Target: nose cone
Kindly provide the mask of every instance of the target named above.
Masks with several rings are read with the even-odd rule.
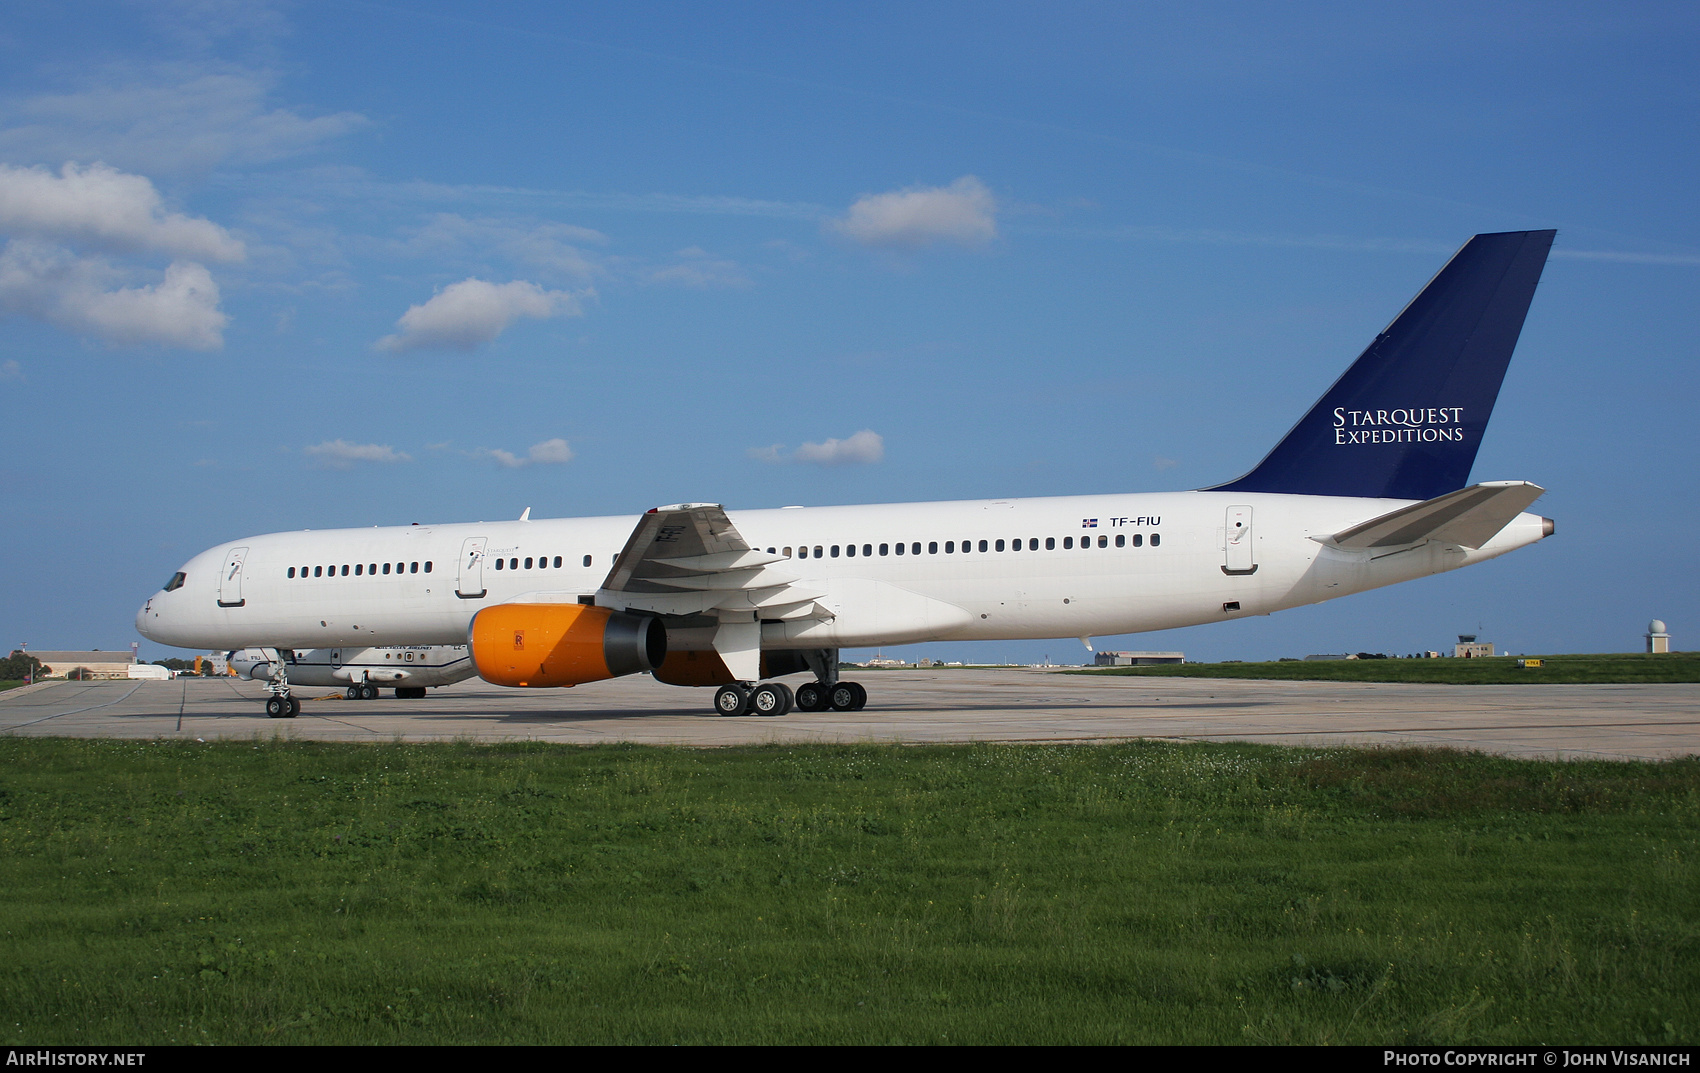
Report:
[[[135,621],[135,627],[138,633],[151,640],[156,639],[150,629],[150,621],[152,617],[152,607],[158,595],[151,599],[138,611]]]

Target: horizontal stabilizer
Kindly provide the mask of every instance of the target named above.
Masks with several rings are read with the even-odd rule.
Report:
[[[1327,538],[1315,538],[1329,545],[1350,549],[1386,548],[1436,540],[1472,549],[1482,547],[1545,492],[1543,488],[1530,482],[1484,482],[1388,513],[1347,529]]]

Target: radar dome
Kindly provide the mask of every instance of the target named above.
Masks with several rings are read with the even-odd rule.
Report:
[[[1666,624],[1661,620],[1654,619],[1649,623],[1648,632],[1655,635],[1667,633]]]

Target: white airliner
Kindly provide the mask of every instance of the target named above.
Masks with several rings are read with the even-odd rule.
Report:
[[[375,700],[382,686],[393,686],[398,699],[424,698],[427,688],[445,686],[473,677],[476,672],[465,644],[430,646],[396,646],[299,650],[288,648],[247,648],[229,652],[227,659],[240,675],[260,681],[285,680],[294,685],[321,686],[344,686],[348,700]]]
[[[725,715],[861,708],[866,690],[837,676],[837,649],[923,641],[1079,637],[1157,630],[1265,614],[1471,565],[1552,535],[1552,521],[1524,512],[1544,490],[1521,480],[1467,484],[1479,445],[1555,233],[1531,231],[1476,236],[1468,241],[1259,465],[1236,481],[1202,490],[1021,499],[728,511],[713,503],[678,504],[624,517],[468,523],[269,534],[223,543],[192,558],[138,612],[137,629],[150,640],[187,647],[267,650],[466,645],[477,674],[491,683],[518,687],[570,686],[643,671],[670,685],[718,686],[713,705]],[[271,658],[269,714],[295,715],[287,661]],[[806,671],[814,678],[793,691],[773,678]]]

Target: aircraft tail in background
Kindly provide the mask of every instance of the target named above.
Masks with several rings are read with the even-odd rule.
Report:
[[[1477,235],[1467,242],[1255,469],[1235,481],[1205,490],[1427,500],[1464,488],[1556,232],[1543,230]]]

